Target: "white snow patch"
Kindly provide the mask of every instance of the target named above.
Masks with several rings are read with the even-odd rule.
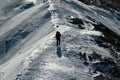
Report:
[[[101,36],[103,34],[101,32],[97,31],[84,30],[80,30],[80,34],[82,35],[89,34],[87,35],[92,35]]]
[[[66,72],[70,72],[74,70],[73,68],[66,67],[62,65],[57,65],[56,63],[50,62],[52,63],[47,63],[47,65],[43,68],[45,69],[55,71],[59,71]]]
[[[36,0],[25,0],[25,2],[31,2],[36,3]]]

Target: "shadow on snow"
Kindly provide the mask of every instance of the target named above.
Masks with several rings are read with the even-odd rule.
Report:
[[[57,46],[57,52],[56,52],[58,57],[61,58],[62,57],[61,46]]]

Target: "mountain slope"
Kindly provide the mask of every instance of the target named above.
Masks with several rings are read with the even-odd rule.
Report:
[[[107,10],[113,11],[113,12],[117,10],[118,11],[120,11],[120,1],[118,0],[78,0],[90,5],[94,5],[100,7],[101,7]]]
[[[19,13],[3,23],[0,27],[0,51],[1,59],[0,64],[1,62],[0,69],[0,79],[3,80],[79,80],[83,79],[86,80],[90,80],[94,79],[95,80],[96,74],[100,75],[104,75],[104,78],[109,79],[119,80],[119,77],[117,76],[119,73],[119,69],[116,75],[115,73],[115,69],[111,68],[111,67],[106,70],[105,68],[101,69],[101,67],[106,66],[100,64],[99,69],[95,66],[97,66],[98,62],[106,61],[105,59],[109,60],[110,57],[111,59],[110,61],[114,60],[116,62],[119,52],[116,48],[116,46],[119,42],[116,41],[116,45],[113,44],[112,45],[112,41],[106,41],[106,36],[107,34],[103,31],[100,30],[108,30],[112,36],[116,34],[119,36],[119,31],[120,32],[119,28],[120,24],[118,18],[117,20],[117,15],[99,8],[93,6],[89,6],[82,3],[76,0],[49,0],[44,3],[40,3],[40,4]],[[60,31],[62,35],[61,40],[61,46],[59,47],[56,46],[55,35],[56,30]],[[82,56],[82,59],[80,53],[85,53],[87,56],[87,62]],[[91,55],[95,56],[93,61],[90,61],[89,57],[88,56],[92,56]],[[98,26],[101,24],[102,25],[99,30]],[[119,41],[119,37],[115,39]],[[117,68],[118,63],[116,63],[115,64]],[[109,71],[109,69],[113,70],[113,72]],[[94,73],[94,72],[96,68],[96,73]],[[59,25],[58,29],[56,26]],[[106,44],[108,48],[105,47]],[[117,47],[118,48],[119,48],[119,44]],[[111,55],[112,50],[113,54]],[[111,64],[107,64],[109,65],[111,66]],[[117,53],[117,58],[116,56]]]

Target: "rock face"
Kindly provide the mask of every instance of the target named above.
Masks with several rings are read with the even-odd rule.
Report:
[[[84,2],[85,4],[94,5],[100,7],[101,7],[108,10],[113,11],[115,10],[120,11],[120,0],[78,0]]]
[[[112,80],[116,79],[114,80],[120,79],[120,75],[119,77],[120,71],[119,66],[116,64],[112,58],[104,58],[104,60],[103,58],[101,62],[94,63],[93,66],[96,72],[97,71],[98,71],[102,73],[107,77],[110,78],[108,79],[115,78],[113,79]]]
[[[120,73],[120,69],[119,66],[113,58],[109,57],[103,57],[103,56],[99,54],[94,51],[92,54],[81,53],[81,52],[77,55],[81,58],[79,59],[82,60],[84,65],[89,66],[87,65],[91,66],[90,71],[90,73],[97,74],[94,78],[93,76],[93,80],[120,80],[120,75],[119,77]]]

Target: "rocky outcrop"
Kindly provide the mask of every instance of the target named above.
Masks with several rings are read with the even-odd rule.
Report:
[[[95,75],[96,73],[96,76],[93,76],[93,80],[119,80],[120,78],[119,73],[120,75],[120,70],[119,66],[115,60],[111,57],[103,57],[103,56],[99,54],[94,51],[93,52],[92,54],[81,53],[81,52],[77,55],[81,58],[78,58],[83,61],[83,65],[84,63],[87,67],[88,65],[91,66],[89,72]]]
[[[108,77],[108,80],[113,79],[111,80],[115,80],[120,79],[119,73],[120,75],[120,69],[118,65],[116,64],[112,58],[104,58],[99,62],[97,62],[93,64],[93,67],[96,72],[98,71],[102,73],[106,76],[107,79]]]
[[[120,11],[120,0],[78,0],[84,2],[85,4],[98,6],[99,7],[101,7],[108,10],[113,11],[115,10]]]

